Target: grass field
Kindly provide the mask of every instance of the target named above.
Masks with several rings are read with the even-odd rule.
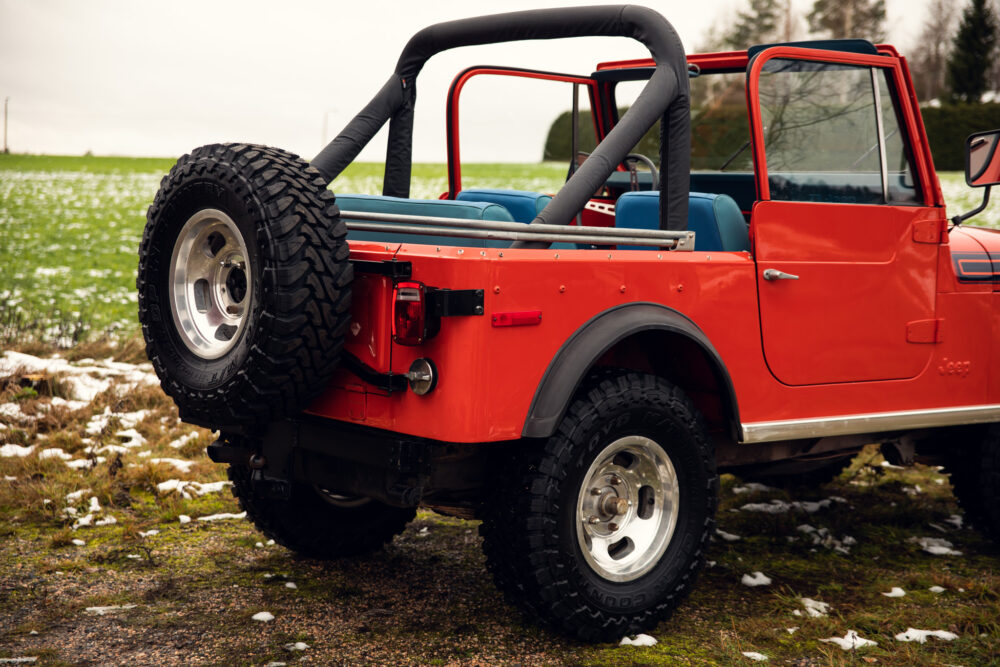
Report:
[[[36,658],[39,665],[100,664],[372,664],[750,665],[756,652],[775,665],[1000,665],[1000,551],[964,522],[943,470],[924,466],[902,469],[886,466],[876,450],[866,450],[830,485],[791,492],[750,486],[724,475],[717,537],[692,596],[651,634],[659,641],[653,647],[578,644],[525,623],[494,588],[484,565],[476,524],[423,511],[385,550],[347,562],[323,563],[297,557],[263,538],[243,519],[226,485],[224,467],[210,463],[203,452],[213,434],[178,422],[175,406],[160,390],[135,336],[135,254],[148,204],[170,160],[0,156],[0,446],[0,659]],[[477,165],[464,168],[466,186],[555,190],[563,178],[562,165]],[[380,177],[375,165],[356,165],[333,186],[339,191],[378,192]],[[441,165],[416,166],[414,196],[435,197],[446,188]],[[953,213],[974,207],[978,192],[960,193],[961,174],[941,177]],[[826,641],[851,631],[877,644],[850,652]],[[952,633],[957,637],[917,643],[896,639],[910,628]],[[924,550],[928,537],[951,544],[943,556]],[[811,615],[803,598],[829,604],[825,614]],[[754,588],[742,582],[759,571],[771,582]],[[80,343],[105,331],[118,332],[114,338]],[[53,343],[74,344],[52,359]],[[252,620],[264,610],[275,617],[269,623]],[[1000,215],[977,219],[1000,227]]]
[[[137,330],[135,279],[138,247],[148,205],[173,161],[164,159],[22,156],[0,154],[0,278],[0,344],[40,339],[67,345],[107,333],[130,334]],[[532,165],[497,165],[475,164],[463,166],[464,187],[504,187],[538,191],[557,191],[565,177],[565,165],[548,163]],[[332,186],[336,192],[379,193],[381,185],[380,164],[354,164]],[[447,189],[445,165],[418,164],[413,168],[413,197],[436,198]],[[947,173],[940,176],[950,213],[968,210],[978,204],[980,193],[965,187],[961,173]],[[1000,227],[1000,205],[996,205],[970,223]]]

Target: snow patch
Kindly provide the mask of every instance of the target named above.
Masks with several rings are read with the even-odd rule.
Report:
[[[176,449],[180,449],[189,442],[197,438],[199,433],[193,431],[169,443],[169,447]]]
[[[119,611],[123,611],[135,608],[138,605],[132,604],[127,604],[125,605],[98,606],[88,607],[85,609],[85,613],[93,615],[105,615]]]
[[[79,470],[92,467],[105,462],[106,458],[102,456],[97,456],[93,459],[78,459],[66,462],[66,465],[71,468]]]
[[[827,616],[831,608],[829,603],[827,603],[809,598],[800,598],[799,600],[810,617],[822,617]]]
[[[961,529],[963,526],[963,517],[960,515],[950,515],[946,520],[945,518],[945,523],[951,524],[957,529]]]
[[[939,594],[945,592],[946,589],[940,586],[935,585],[928,588],[929,591],[935,594]]]
[[[220,513],[206,516],[198,517],[198,521],[204,521],[209,522],[218,520],[239,519],[246,519],[246,512],[242,512],[240,513]]]
[[[854,630],[849,630],[843,638],[834,637],[818,640],[823,642],[836,644],[843,650],[853,650],[870,646],[877,646],[877,642],[863,638]]]
[[[60,460],[67,461],[71,460],[73,457],[71,454],[67,453],[61,448],[48,448],[39,452],[38,457],[41,460],[52,458],[59,458]]]
[[[90,492],[92,490],[90,488],[86,488],[66,494],[65,499],[66,503],[74,503],[82,499],[82,496],[86,493]]]
[[[21,406],[17,403],[5,403],[0,405],[0,416],[9,419],[22,423],[26,421],[31,421],[33,418],[22,411]]]
[[[144,538],[153,536],[158,535],[160,531],[155,529],[150,529],[152,530],[138,532],[140,536]]]
[[[85,546],[86,544],[85,540],[79,539],[74,539],[71,541],[73,545],[79,546]]]
[[[908,628],[906,632],[895,635],[895,640],[903,642],[911,642],[915,641],[924,644],[928,637],[934,637],[946,641],[951,641],[957,639],[958,635],[954,633],[942,630],[921,630],[912,628]]]
[[[760,653],[751,651],[743,651],[742,655],[754,661],[768,661],[768,657]]]
[[[309,645],[304,642],[297,642],[293,643],[285,644],[284,647],[287,651],[295,652],[293,651],[304,651],[309,648]]]
[[[287,582],[283,585],[288,589],[293,589],[291,590],[297,589],[297,585],[293,582]]]
[[[631,646],[645,647],[657,645],[658,641],[653,637],[646,634],[637,634],[634,639],[627,636],[622,639],[619,645],[622,646]]]
[[[130,448],[137,448],[146,444],[146,439],[134,428],[129,428],[116,432],[116,436],[121,440],[123,447]]]
[[[22,446],[14,444],[7,444],[0,447],[0,457],[10,458],[11,457],[26,457],[34,451],[34,446]]]
[[[0,659],[0,664],[31,664],[37,662],[38,658],[33,656],[31,657],[1,658]]]
[[[962,552],[953,549],[953,544],[947,540],[942,538],[924,537],[909,537],[906,542],[917,544],[925,551],[934,555],[945,555],[962,556]]]
[[[270,622],[274,620],[274,615],[269,612],[264,611],[256,613],[252,616],[252,620],[264,623]]]
[[[741,583],[746,586],[753,587],[770,585],[772,583],[772,579],[768,577],[759,571],[756,571],[751,574],[745,574],[742,576]]]
[[[775,488],[756,482],[747,482],[740,486],[733,487],[732,492],[738,495],[757,492],[767,492],[776,490]]]
[[[884,592],[880,594],[882,595],[891,598],[905,597],[906,593],[902,588],[898,587],[894,587],[888,592]]]
[[[729,542],[741,540],[741,537],[737,535],[729,533],[720,529],[716,529],[716,534],[725,541]]]
[[[108,389],[114,381],[120,382],[122,388],[128,390],[142,384],[158,386],[159,382],[149,363],[136,365],[114,361],[110,358],[100,361],[89,359],[72,363],[59,357],[54,357],[45,359],[7,350],[0,359],[0,374],[11,374],[19,369],[32,373],[60,374],[72,391],[73,398],[90,403],[99,394]]]
[[[172,479],[161,483],[157,484],[157,491],[162,494],[173,492],[177,492],[185,499],[191,499],[194,495],[201,496],[210,493],[216,493],[221,491],[225,488],[232,486],[232,482],[227,481],[223,481],[208,483],[201,483],[194,481]]]
[[[793,501],[789,502],[778,499],[774,499],[767,503],[749,503],[739,507],[740,511],[751,512],[759,512],[773,514],[782,514],[794,511],[811,514],[816,512],[831,505],[833,501],[829,499],[824,499],[817,501]]]
[[[195,465],[196,461],[191,461],[172,458],[154,458],[149,461],[155,464],[168,464],[174,466],[179,471],[185,474],[191,473],[190,472],[191,467]]]
[[[179,515],[178,518],[180,524],[186,524],[191,522],[191,517],[186,515]]]

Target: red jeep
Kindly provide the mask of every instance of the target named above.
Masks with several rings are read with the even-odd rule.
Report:
[[[292,550],[315,557],[339,557],[374,550],[404,528],[418,505],[481,522],[488,565],[503,593],[530,616],[580,638],[610,640],[656,624],[690,589],[713,531],[719,471],[802,479],[830,477],[866,443],[879,443],[893,464],[925,457],[947,458],[960,497],[976,524],[995,532],[1000,526],[1000,360],[993,350],[1000,321],[1000,240],[994,231],[958,226],[967,215],[948,221],[906,62],[892,47],[853,40],[755,46],[746,51],[686,56],[670,23],[649,9],[616,6],[522,12],[437,24],[413,36],[384,88],[310,164],[277,148],[229,144],[201,147],[177,161],[149,210],[138,272],[139,308],[149,356],[184,420],[221,431],[208,455],[229,467],[240,503],[261,531]],[[524,77],[562,82],[588,94],[596,148],[584,157],[574,129],[567,184],[556,194],[461,187],[457,105],[464,83],[477,76]],[[415,77],[429,57],[445,49],[476,44],[592,35],[632,37],[649,48],[650,59],[600,64],[589,77],[488,66],[463,70],[450,88],[448,103],[449,190],[440,200],[409,198]],[[335,195],[326,188],[386,122],[390,123],[383,196]],[[999,131],[969,138],[967,180],[973,187],[1000,182]],[[637,80],[645,87],[619,118],[620,89]]]

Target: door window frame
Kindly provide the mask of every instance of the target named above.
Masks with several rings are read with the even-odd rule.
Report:
[[[887,193],[887,175],[882,118],[887,111],[882,109],[877,89],[881,84],[876,76],[875,68],[884,70],[892,88],[890,96],[900,107],[904,140],[910,148],[914,179],[918,182],[922,195],[924,206],[940,205],[936,200],[939,189],[925,161],[926,153],[920,147],[916,138],[922,136],[910,105],[903,103],[897,91],[907,90],[901,61],[888,54],[873,55],[785,46],[775,46],[762,51],[751,59],[747,69],[747,91],[750,126],[758,201],[771,201],[764,141],[763,120],[760,104],[760,76],[764,66],[770,60],[781,59],[862,66],[871,68],[876,96],[875,102],[878,125],[879,144],[883,198]],[[885,200],[882,205],[894,205]]]

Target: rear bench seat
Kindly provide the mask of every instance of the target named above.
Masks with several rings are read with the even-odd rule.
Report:
[[[342,218],[350,219],[350,212],[370,212],[403,215],[414,215],[476,220],[516,222],[509,211],[503,206],[495,203],[475,201],[432,200],[410,199],[372,195],[338,194],[335,201],[342,212]],[[508,247],[511,242],[507,241],[385,232],[378,232],[353,230],[348,233],[349,240],[473,247]]]
[[[727,195],[691,192],[689,197],[688,230],[696,232],[695,251],[749,251],[748,227],[736,202]],[[659,191],[636,191],[622,194],[617,201],[615,226],[619,228],[659,229]],[[621,249],[640,249],[637,245]]]
[[[530,223],[545,207],[552,199],[550,195],[526,191],[491,189],[467,189],[459,192],[456,196],[456,201],[480,202],[497,204],[506,208],[516,222]]]
[[[463,219],[529,223],[551,200],[552,196],[531,192],[504,190],[477,189],[460,191],[457,200],[421,200],[372,195],[337,194],[337,203],[347,220],[351,211],[430,216]],[[736,202],[727,195],[691,192],[689,200],[688,230],[696,232],[695,251],[736,251],[749,250],[748,228]],[[659,193],[653,190],[623,193],[616,203],[616,228],[659,229]],[[353,230],[347,236],[352,240],[449,246],[504,248],[510,246],[510,241]],[[553,248],[582,247],[571,244],[552,244]],[[655,249],[647,246],[624,246],[620,249]]]

